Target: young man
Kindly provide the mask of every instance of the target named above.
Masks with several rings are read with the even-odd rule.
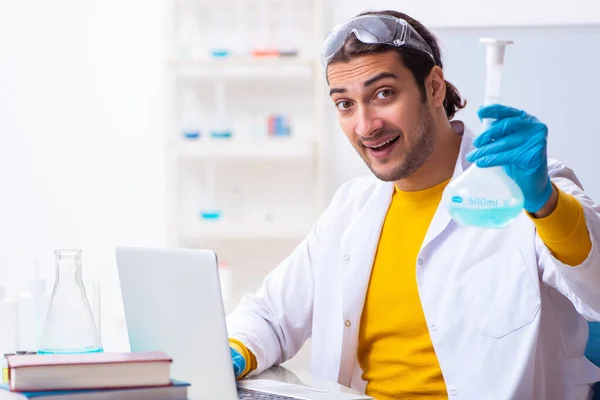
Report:
[[[600,380],[600,370],[583,357],[588,335],[587,320],[600,320],[600,208],[584,193],[574,173],[561,163],[546,160],[547,126],[525,112],[497,104],[479,109],[479,117],[495,119],[488,130],[474,140],[473,134],[459,121],[452,120],[456,111],[465,105],[458,92],[444,77],[439,49],[432,34],[418,22],[401,13],[388,11],[361,15],[335,28],[327,37],[323,57],[331,97],[343,131],[375,176],[353,180],[343,185],[304,241],[268,276],[258,293],[246,296],[227,320],[237,377],[257,373],[294,356],[308,337],[312,337],[312,372],[381,399],[418,398],[517,399],[587,399],[591,383]],[[525,195],[525,211],[503,230],[460,226],[452,220],[441,201],[444,188],[473,162],[482,167],[503,166]]]

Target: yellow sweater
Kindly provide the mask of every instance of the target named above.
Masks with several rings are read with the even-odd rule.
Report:
[[[367,392],[378,399],[432,397],[447,398],[444,382],[427,330],[416,285],[415,266],[416,257],[434,212],[439,203],[446,182],[419,192],[405,192],[395,191],[381,234],[360,327],[359,338],[358,359],[364,373],[363,377],[368,381]],[[559,190],[557,207],[549,216],[539,219],[532,218],[540,237],[556,258],[569,265],[577,266],[587,258],[591,245],[582,207],[575,198]],[[229,344],[243,355],[247,362],[242,378],[257,367],[256,357],[239,341],[232,338]],[[389,319],[390,310],[404,318]],[[411,268],[400,268],[403,259]],[[398,219],[402,219],[402,230],[399,229]],[[416,200],[421,201],[415,210]],[[397,379],[400,374],[404,374],[403,379]],[[411,233],[403,236],[403,232]],[[396,258],[403,253],[401,259]]]
[[[421,306],[416,280],[416,260],[421,246],[448,180],[433,187],[420,191],[406,192],[395,190],[381,232],[364,306],[359,333],[358,360],[363,372],[363,378],[367,383],[367,394],[379,400],[391,399],[442,398],[448,397],[443,377],[429,336],[429,332]]]

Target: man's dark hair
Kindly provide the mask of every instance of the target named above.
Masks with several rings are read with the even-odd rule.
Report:
[[[439,46],[436,39],[433,34],[418,21],[403,13],[391,10],[371,12],[362,13],[358,16],[369,15],[387,15],[403,19],[414,28],[431,48],[435,61],[427,54],[415,49],[404,46],[399,47],[383,44],[366,44],[359,41],[354,34],[350,35],[343,47],[333,56],[330,62],[344,62],[360,55],[392,51],[396,51],[405,66],[412,72],[420,91],[422,101],[426,101],[425,79],[429,74],[432,68],[436,65],[443,69]],[[444,103],[445,112],[449,120],[453,118],[456,112],[466,106],[466,101],[462,99],[460,94],[456,87],[446,80],[446,91]]]

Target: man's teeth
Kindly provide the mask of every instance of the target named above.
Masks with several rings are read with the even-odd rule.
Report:
[[[395,137],[393,138],[392,138],[385,142],[377,146],[366,146],[371,148],[373,149],[376,149],[381,147],[393,141],[399,137]]]

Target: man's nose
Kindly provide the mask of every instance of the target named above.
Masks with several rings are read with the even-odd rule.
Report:
[[[362,137],[369,137],[374,133],[380,130],[383,126],[383,121],[377,116],[375,112],[368,107],[360,107],[358,111],[357,121],[355,129],[356,134]]]

